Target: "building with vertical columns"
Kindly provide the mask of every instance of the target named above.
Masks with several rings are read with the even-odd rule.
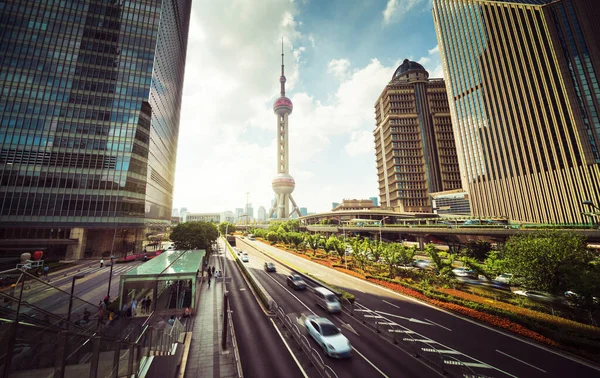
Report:
[[[582,213],[590,210],[582,202],[591,201],[598,206],[600,198],[600,88],[598,83],[600,70],[600,9],[596,0],[524,0],[516,2],[468,0],[433,0],[433,14],[447,87],[451,115],[456,138],[463,188],[468,191],[473,216],[507,217],[512,220],[541,223],[588,223]]]
[[[148,229],[168,227],[171,217],[175,163],[191,4],[191,0],[142,0],[120,1],[91,0],[69,1],[41,0],[9,0],[1,2],[0,15],[0,254],[4,258],[35,250],[43,250],[48,258],[80,258],[112,253],[117,255],[142,249],[142,242]]]
[[[395,72],[391,80],[379,97],[375,105],[376,126],[374,133],[380,204],[382,208],[401,212],[424,213],[433,211],[430,193],[458,189],[461,185],[456,151],[444,80],[440,79],[429,79],[429,74],[420,64],[405,59]]]

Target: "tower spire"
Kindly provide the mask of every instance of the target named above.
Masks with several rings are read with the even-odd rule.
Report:
[[[281,86],[281,90],[280,92],[282,97],[286,96],[285,95],[285,85],[286,79],[284,73],[284,57],[283,42],[283,38],[282,36],[281,47],[281,55],[282,59],[281,70],[281,75],[280,80]]]

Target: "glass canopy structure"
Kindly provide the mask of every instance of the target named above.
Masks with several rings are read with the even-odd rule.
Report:
[[[120,295],[119,310],[126,304],[129,309],[134,297],[139,302],[146,297],[152,300],[151,305],[148,312],[187,308],[194,311],[196,304],[196,292],[198,271],[202,271],[206,257],[206,250],[189,250],[185,251],[167,251],[121,276],[120,281]]]

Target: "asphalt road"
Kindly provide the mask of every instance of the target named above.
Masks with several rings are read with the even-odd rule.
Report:
[[[227,256],[227,265],[224,271],[225,277],[231,277],[231,282],[227,284],[230,307],[232,314],[244,377],[303,377],[302,372],[287,349],[286,345],[271,320],[259,305],[250,288],[230,255],[228,251],[224,256]],[[223,247],[223,241],[219,244]]]
[[[76,298],[73,303],[72,319],[77,320],[87,306],[91,312],[93,306],[97,306],[100,301],[106,296],[108,289],[108,283],[110,272],[110,266],[100,267],[98,263],[89,263],[83,262],[74,267],[50,275],[49,286],[42,277],[42,282],[34,280],[29,282],[28,289],[23,292],[23,300],[52,313],[67,314],[71,287],[74,275],[84,275],[75,281],[74,294]],[[121,275],[141,264],[141,261],[123,264],[115,264],[111,284],[111,298],[119,296],[119,281]]]
[[[305,332],[303,320],[305,316],[314,314],[331,319],[341,329],[343,334],[349,339],[353,347],[353,356],[349,359],[334,359],[322,354],[324,362],[332,368],[339,377],[433,377],[442,375],[425,365],[419,360],[397,348],[391,343],[383,339],[354,318],[345,314],[329,314],[316,304],[312,291],[294,291],[286,286],[286,277],[292,272],[276,262],[277,272],[269,273],[264,270],[264,263],[272,260],[260,253],[239,243],[238,246],[249,253],[249,262],[245,264],[278,304],[291,319],[296,319],[299,329]],[[307,336],[312,345],[317,351],[321,351],[320,347],[311,338]]]
[[[600,377],[600,368],[559,351],[519,337],[513,334],[466,319],[378,286],[323,266],[257,241],[238,240],[238,247],[250,251],[250,247],[244,247],[245,243],[256,246],[278,257],[305,272],[340,287],[356,296],[359,308],[379,320],[396,324],[404,329],[424,337],[419,341],[424,343],[422,350],[423,355],[450,356],[445,363],[452,364],[456,359],[479,375],[489,377]],[[409,360],[391,344],[386,344],[380,339],[369,337],[366,330],[359,333],[361,339],[354,341],[351,332],[343,332],[364,355],[381,369],[393,369],[400,361],[404,362]],[[282,297],[280,306],[291,312],[303,311],[288,300],[282,298],[286,296],[281,292],[275,300]],[[405,371],[398,368],[387,376],[406,376]],[[253,253],[251,258],[269,260],[267,256]],[[422,372],[421,376],[431,376],[431,371],[421,366]],[[380,345],[385,345],[383,352],[378,349]],[[435,345],[434,351],[429,347]]]

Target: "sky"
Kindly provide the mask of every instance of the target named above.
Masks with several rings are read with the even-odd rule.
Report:
[[[309,212],[330,211],[332,203],[348,199],[364,199],[378,195],[373,131],[375,127],[374,104],[399,64],[405,59],[417,61],[425,67],[433,78],[443,77],[429,0],[193,0],[181,114],[173,208],[185,207],[192,212],[221,212],[245,207],[247,199],[255,209],[262,205],[268,210],[274,197],[271,182],[276,173],[276,117],[271,107],[279,94],[282,37],[285,56],[286,94],[295,106],[289,118],[289,141],[290,173],[295,179],[296,187],[292,195],[299,207],[306,207]]]

